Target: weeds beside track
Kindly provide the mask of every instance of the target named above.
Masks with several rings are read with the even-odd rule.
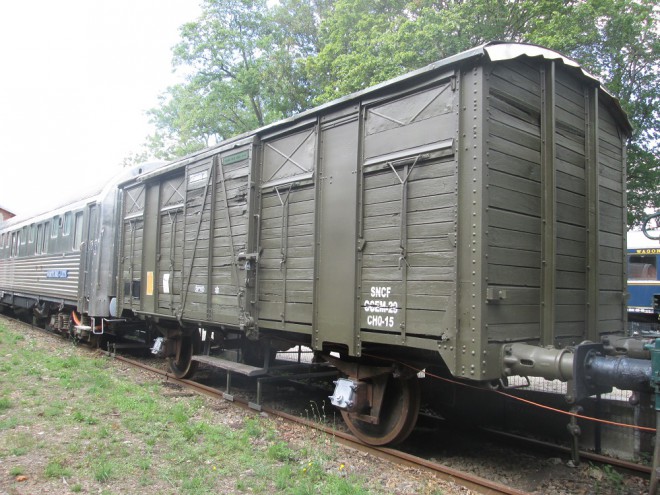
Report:
[[[412,493],[445,494],[469,492],[422,473],[406,474],[404,469],[344,448],[334,438],[297,426],[283,423],[179,388],[154,381],[153,377],[112,359],[89,353],[60,338],[22,324],[0,319],[0,494],[79,493],[119,494],[124,493],[274,493],[309,494]]]

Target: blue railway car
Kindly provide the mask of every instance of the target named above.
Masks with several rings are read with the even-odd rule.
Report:
[[[628,288],[629,297],[628,302],[628,316],[630,322],[644,322],[657,324],[660,313],[660,274],[658,270],[660,263],[660,241],[647,238],[642,231],[630,231],[627,235]]]

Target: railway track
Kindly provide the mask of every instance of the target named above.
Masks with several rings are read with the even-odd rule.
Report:
[[[348,447],[401,465],[431,472],[440,479],[450,481],[479,493],[489,494],[511,494],[524,495],[529,493],[520,489],[511,487],[456,468],[396,449],[366,446],[350,434],[325,425],[318,421],[313,421],[272,407],[262,406],[261,410],[269,415],[312,428],[330,435],[339,443]],[[113,353],[112,356],[123,363],[141,369],[170,383],[178,385],[215,399],[228,400],[222,390],[195,381],[177,378],[169,372],[131,358]],[[601,463],[620,468],[641,477],[647,478],[650,472],[649,467],[587,452],[581,452],[582,459],[590,462]],[[551,450],[567,453],[569,449],[563,449],[555,445],[497,431],[487,430],[488,434],[508,438],[522,445],[535,445],[547,451]],[[231,399],[237,406],[247,409],[253,409],[247,399],[234,395]],[[48,335],[57,336],[37,327],[30,327],[50,334]],[[95,350],[106,355],[111,354],[107,351]]]
[[[512,495],[530,495],[530,492],[496,482],[470,472],[457,469],[399,449],[366,445],[349,433],[325,425],[321,422],[306,419],[272,407],[260,406],[260,410],[270,415],[332,435],[335,440],[348,447],[400,465],[430,471],[440,479],[453,482],[476,492],[489,495],[507,494]],[[254,410],[254,404],[247,399],[232,394],[229,399],[221,389],[192,380],[180,379],[166,371],[118,354],[112,354],[115,358],[126,364],[136,367],[160,377],[167,381],[216,399],[229,400],[242,408]],[[632,475],[646,479],[650,476],[651,467],[586,451],[580,451],[580,457],[585,462],[616,467]],[[496,436],[512,445],[516,444],[528,448],[541,449],[546,452],[553,452],[560,455],[570,455],[570,448],[519,435],[493,430],[483,429],[484,434]]]
[[[262,411],[270,415],[277,417],[318,430],[331,435],[342,444],[351,448],[400,464],[430,471],[442,479],[455,482],[479,493],[490,495],[528,495],[528,492],[523,491],[513,488],[455,469],[391,448],[377,447],[368,446],[359,441],[352,435],[300,417],[272,408],[263,406]],[[165,371],[119,355],[113,356],[122,362],[149,372],[161,377],[171,382],[216,399],[223,399],[223,392],[215,388],[190,380],[177,378]],[[239,397],[234,397],[231,401],[239,406],[248,409],[250,408],[249,401]]]

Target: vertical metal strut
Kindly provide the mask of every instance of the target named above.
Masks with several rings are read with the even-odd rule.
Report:
[[[394,162],[388,162],[388,164],[396,176],[401,185],[401,203],[400,226],[400,239],[399,248],[400,250],[398,262],[404,287],[400,296],[402,302],[400,310],[404,311],[400,325],[402,344],[405,344],[406,336],[406,322],[405,313],[407,306],[407,296],[408,292],[407,288],[408,272],[409,264],[407,260],[407,236],[408,184],[408,180],[412,172],[420,157],[418,154],[411,165],[406,164],[403,168],[403,178],[399,175],[394,166]]]
[[[542,98],[541,133],[542,144],[541,149],[542,195],[542,220],[541,313],[540,344],[545,346],[553,344],[556,318],[556,263],[557,245],[556,236],[557,232],[556,223],[557,219],[556,204],[556,147],[555,134],[556,130],[555,99],[555,64],[551,60],[541,71]]]
[[[287,265],[286,265],[288,250],[288,229],[289,207],[289,198],[293,184],[290,184],[285,197],[283,199],[279,189],[274,187],[282,208],[281,217],[281,227],[280,250],[281,259],[280,264],[280,270],[282,273],[283,283],[282,310],[280,316],[283,324],[286,320],[287,288]]]

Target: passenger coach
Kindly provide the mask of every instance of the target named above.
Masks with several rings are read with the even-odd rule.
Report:
[[[0,224],[0,305],[30,312],[38,322],[47,324],[51,329],[68,334],[70,331],[83,340],[92,340],[94,334],[101,334],[104,323],[110,319],[116,293],[116,239],[118,183],[155,165],[144,165],[123,171],[96,194],[62,206],[46,213],[28,217],[16,217]]]
[[[660,282],[658,270],[660,253],[660,241],[646,237],[642,231],[630,231],[627,235],[628,287],[629,296],[628,303],[629,317],[635,321],[654,323],[658,323],[658,317],[660,313]]]

